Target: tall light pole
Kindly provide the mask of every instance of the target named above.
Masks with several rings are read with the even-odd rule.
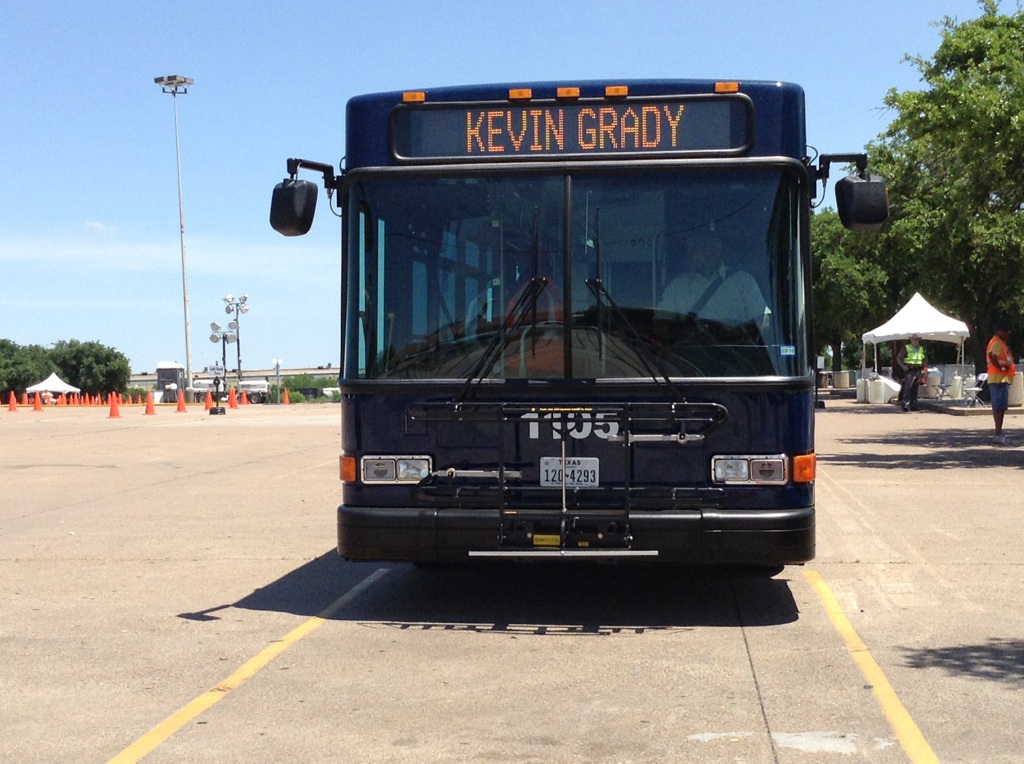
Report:
[[[226,304],[225,311],[229,316],[233,311],[235,319],[229,323],[229,328],[234,331],[237,342],[237,366],[236,370],[239,387],[241,387],[242,377],[241,356],[240,345],[239,318],[240,314],[245,314],[250,311],[247,302],[248,298],[247,294],[243,294],[236,299],[233,295],[229,293],[223,299]]]
[[[193,381],[192,374],[190,327],[186,251],[182,188],[177,105],[176,98],[178,94],[187,94],[188,88],[195,81],[177,74],[154,78],[154,82],[162,87],[162,92],[172,94],[173,103],[178,194],[183,295],[186,354],[186,391],[191,390]]]

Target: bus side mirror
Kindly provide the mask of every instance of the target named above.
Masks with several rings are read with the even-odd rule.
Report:
[[[317,197],[317,184],[306,180],[286,179],[274,187],[270,212],[270,223],[273,229],[284,236],[302,236],[310,230],[315,213]]]
[[[836,183],[835,194],[840,219],[843,226],[852,231],[876,231],[888,220],[888,197],[885,178],[863,174],[845,177]]]

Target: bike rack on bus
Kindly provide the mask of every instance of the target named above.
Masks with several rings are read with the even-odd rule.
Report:
[[[406,412],[411,426],[419,428],[429,423],[480,423],[496,425],[496,461],[441,465],[413,490],[416,503],[462,509],[498,509],[499,520],[496,549],[470,551],[471,556],[522,556],[541,557],[552,554],[590,556],[653,555],[657,552],[633,550],[629,516],[633,510],[673,510],[718,507],[723,503],[724,490],[703,486],[633,486],[632,481],[635,446],[658,444],[688,447],[702,444],[706,436],[725,421],[729,412],[721,404],[692,402],[635,402],[543,404],[472,401],[428,403],[416,406]],[[616,422],[619,431],[607,441],[622,444],[624,484],[595,491],[583,488],[555,487],[524,484],[525,463],[520,452],[520,427],[535,423],[524,416],[546,408],[603,413],[603,422]],[[607,493],[618,494],[621,501],[609,507]],[[507,452],[509,441],[514,444],[511,460]]]

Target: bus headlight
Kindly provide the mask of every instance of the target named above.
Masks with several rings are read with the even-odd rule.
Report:
[[[787,458],[783,455],[723,455],[712,457],[712,476],[715,483],[735,485],[777,485],[784,484],[788,481]]]
[[[712,462],[714,478],[715,482],[724,483],[747,482],[749,479],[749,463],[748,459],[741,457],[715,457]]]
[[[368,455],[361,458],[361,475],[363,483],[374,484],[417,484],[431,473],[431,458],[426,456],[400,456]]]
[[[400,482],[419,482],[428,476],[430,472],[430,459],[421,457],[415,457],[413,458],[399,458],[397,461],[397,472],[396,479]]]

